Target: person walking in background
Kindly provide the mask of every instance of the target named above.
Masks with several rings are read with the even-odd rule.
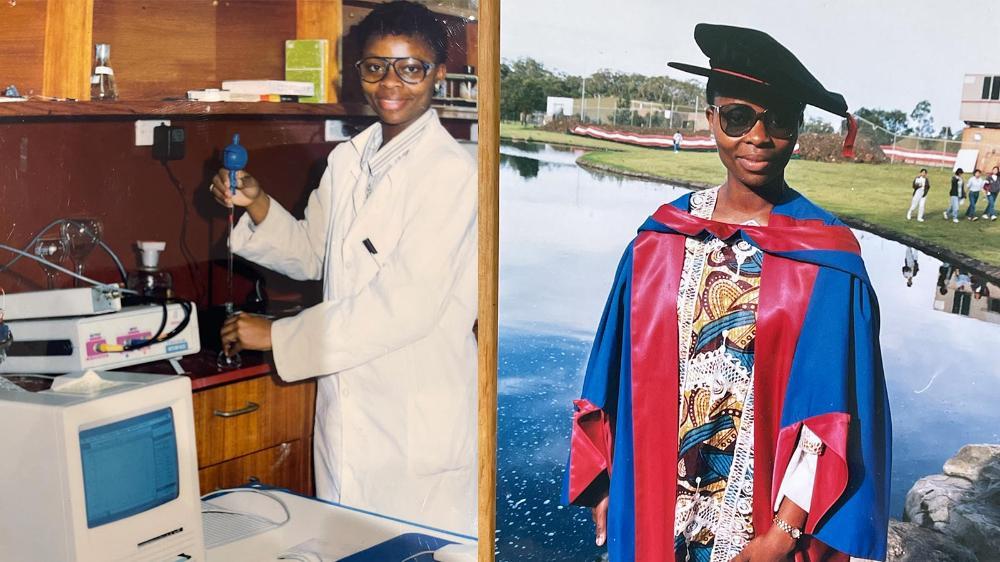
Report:
[[[973,177],[969,181],[967,185],[967,191],[969,202],[967,210],[965,214],[967,220],[974,221],[978,220],[976,213],[976,205],[981,192],[986,181],[981,175],[981,170],[975,168]]]
[[[913,192],[911,204],[907,213],[907,220],[911,220],[913,211],[917,209],[917,222],[924,222],[924,214],[926,198],[930,188],[930,183],[926,169],[921,169],[917,177],[914,179],[912,184]]]
[[[973,289],[972,286],[972,281],[971,274],[965,270],[958,270],[955,276],[955,290],[957,291],[971,293]]]
[[[683,138],[682,134],[678,129],[673,136],[673,149],[675,153],[679,152]]]
[[[902,272],[903,276],[906,281],[907,287],[911,287],[913,283],[913,279],[919,271],[919,265],[917,255],[913,248],[907,246],[904,258],[904,265],[902,268]]]
[[[937,281],[938,292],[942,295],[947,295],[949,287],[949,281],[951,277],[952,270],[952,266],[943,262],[939,269],[939,273]]]
[[[991,173],[987,178],[987,182],[984,187],[987,195],[987,205],[985,213],[981,216],[985,219],[988,218],[994,221],[997,219],[997,215],[995,205],[997,197],[1000,192],[1000,167],[994,166]]]
[[[957,168],[954,173],[951,180],[951,186],[949,196],[949,205],[948,210],[944,212],[944,219],[950,218],[955,223],[959,223],[958,218],[960,201],[964,198],[964,188],[962,176],[964,172],[962,168]]]

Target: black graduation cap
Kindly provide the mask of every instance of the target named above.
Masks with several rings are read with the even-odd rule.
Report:
[[[844,156],[849,158],[854,156],[853,146],[857,130],[856,122],[848,110],[846,101],[842,95],[826,89],[791,52],[768,34],[757,30],[732,26],[700,23],[695,26],[694,37],[699,47],[709,58],[710,69],[680,62],[669,62],[668,66],[687,72],[715,79],[729,81],[736,80],[766,88],[783,97],[814,106],[848,119],[848,132],[843,151]]]

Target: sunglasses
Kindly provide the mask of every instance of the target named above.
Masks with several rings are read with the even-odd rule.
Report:
[[[367,57],[356,62],[355,65],[363,81],[369,83],[377,83],[384,79],[388,74],[390,66],[394,71],[399,79],[408,84],[419,84],[426,78],[427,74],[435,65],[412,57]]]
[[[726,135],[734,138],[741,137],[749,132],[758,122],[762,120],[769,135],[781,139],[790,139],[798,132],[800,121],[800,112],[792,109],[769,109],[759,112],[749,105],[741,103],[733,103],[720,106],[710,105],[719,115],[721,128]]]

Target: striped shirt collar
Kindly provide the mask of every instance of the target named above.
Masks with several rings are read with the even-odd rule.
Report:
[[[402,160],[416,144],[432,121],[436,121],[436,112],[432,109],[428,109],[423,115],[383,146],[382,126],[379,122],[373,127],[370,135],[361,150],[361,156],[360,165],[362,173],[368,177],[368,186],[366,192],[366,197],[371,195],[374,188],[395,164]]]

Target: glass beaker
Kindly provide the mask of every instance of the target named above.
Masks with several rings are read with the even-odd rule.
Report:
[[[228,354],[224,343],[223,349],[218,352],[217,359],[217,367],[220,369],[237,369],[241,367],[242,361],[239,352]],[[234,304],[230,302],[225,303],[226,319],[241,313],[235,309]]]
[[[84,268],[83,264],[85,260],[98,244],[102,235],[102,225],[99,220],[86,218],[79,219],[67,219],[61,226],[62,239],[66,245],[66,250],[78,275],[83,275]],[[80,279],[75,279],[74,286],[80,286]]]
[[[62,236],[45,236],[37,239],[34,245],[33,251],[35,255],[55,264],[60,265],[64,262],[66,255],[66,244]],[[54,280],[58,272],[53,268],[40,263],[47,278],[47,289],[53,289],[55,285]]]

